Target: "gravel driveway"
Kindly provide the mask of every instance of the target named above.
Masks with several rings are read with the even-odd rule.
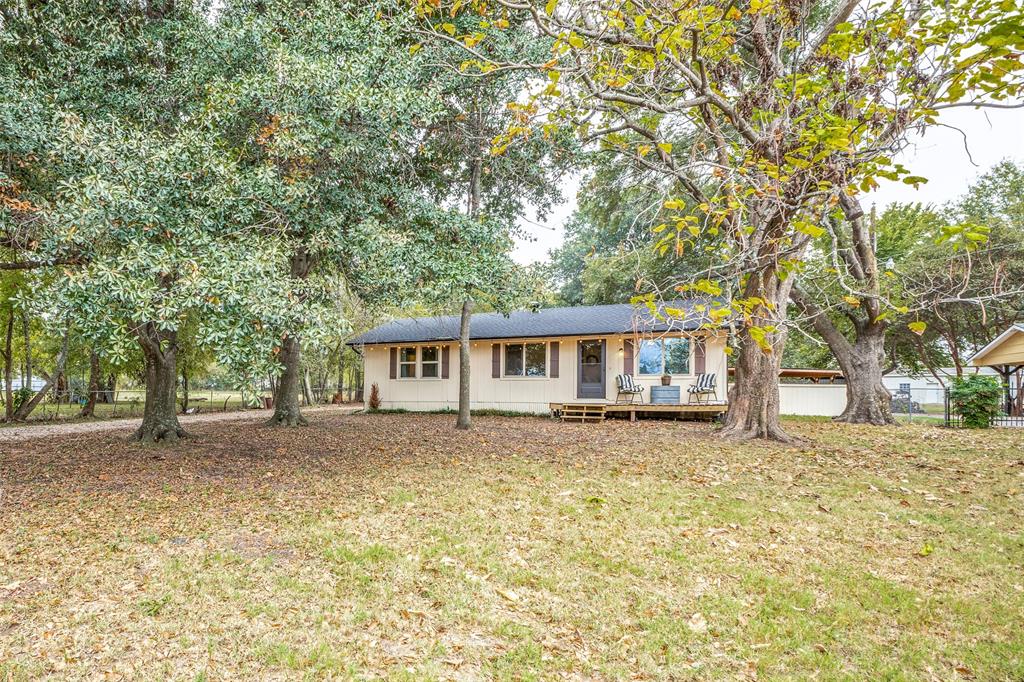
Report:
[[[97,421],[86,421],[67,423],[44,422],[20,426],[0,428],[0,443],[9,442],[21,442],[34,439],[103,431],[126,431],[137,428],[141,424],[142,418],[128,418]],[[186,415],[180,415],[179,420],[186,428],[191,424],[232,421],[260,421],[270,418],[272,410],[245,410],[240,411]],[[338,413],[352,413],[360,408],[351,406],[320,406],[303,409],[303,413],[325,412]]]

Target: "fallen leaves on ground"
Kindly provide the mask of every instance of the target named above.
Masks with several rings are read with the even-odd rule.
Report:
[[[307,678],[507,679],[854,678],[1020,679],[1024,674],[1023,504],[1022,431],[945,431],[922,426],[882,429],[806,421],[786,424],[810,441],[798,447],[720,442],[706,424],[654,422],[572,425],[532,418],[477,418],[472,432],[454,432],[451,417],[432,415],[317,415],[307,429],[270,429],[252,421],[196,425],[193,438],[172,449],[127,444],[119,432],[0,444],[0,679]]]

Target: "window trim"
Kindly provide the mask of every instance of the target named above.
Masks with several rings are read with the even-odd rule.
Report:
[[[675,373],[668,375],[674,377],[685,377],[694,376],[693,369],[694,365],[693,342],[693,338],[688,336],[663,336],[661,337],[640,339],[634,350],[634,363],[637,377],[658,377],[666,375],[666,340],[681,340],[687,342],[688,346],[687,361],[687,370],[683,373]],[[640,356],[644,343],[657,343],[660,349],[660,372],[656,374],[641,373],[640,368]]]
[[[419,359],[419,379],[432,380],[437,380],[441,379],[441,346],[437,345],[425,345],[420,347],[418,355]],[[424,355],[423,351],[428,348],[432,348],[436,349],[436,360],[430,361],[423,360]],[[422,368],[427,365],[432,365],[436,367],[436,375],[427,377]]]
[[[547,340],[540,341],[522,340],[524,341],[502,342],[501,345],[502,349],[501,360],[501,379],[518,380],[542,380],[550,378],[550,359],[549,354],[550,342]],[[543,346],[544,350],[544,373],[541,375],[533,376],[527,375],[527,364],[526,347],[530,345],[536,345]],[[522,374],[507,374],[507,348],[510,346],[522,346]]]
[[[420,355],[419,350],[417,346],[398,346],[397,371],[396,380],[415,380],[419,378],[417,371],[418,363]],[[404,360],[404,351],[412,349],[414,358],[412,361]],[[412,366],[412,376],[403,376],[403,366]]]

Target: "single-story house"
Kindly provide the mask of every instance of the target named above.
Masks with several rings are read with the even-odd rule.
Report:
[[[470,324],[471,408],[546,413],[557,403],[608,403],[617,400],[616,374],[629,374],[644,388],[645,401],[650,394],[650,386],[660,385],[662,374],[670,374],[672,384],[681,386],[680,401],[687,402],[687,390],[701,373],[715,373],[719,401],[726,400],[727,334],[723,328],[708,328],[707,301],[695,300],[671,302],[673,318],[653,314],[646,306],[625,304],[550,308],[533,311],[473,314]],[[459,316],[436,316],[395,320],[358,336],[347,343],[364,354],[364,396],[368,401],[373,383],[378,386],[382,408],[416,410],[457,409],[459,385]]]

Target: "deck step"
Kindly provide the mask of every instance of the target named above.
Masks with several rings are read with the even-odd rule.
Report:
[[[561,407],[560,414],[562,422],[570,421],[581,422],[593,422],[604,421],[606,414],[606,406],[602,404],[565,404]]]

